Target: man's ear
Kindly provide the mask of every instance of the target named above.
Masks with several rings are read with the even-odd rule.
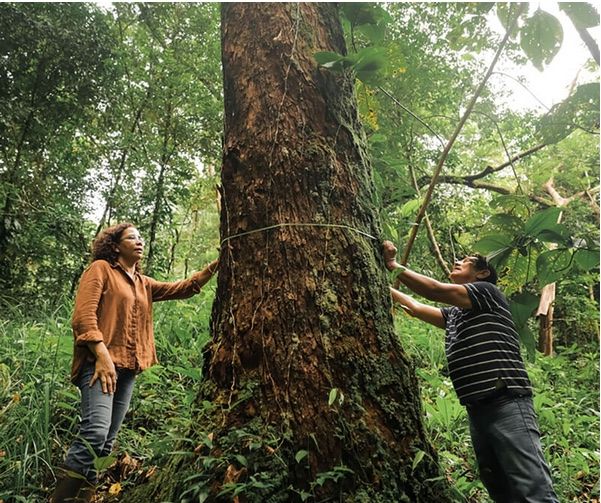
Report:
[[[483,269],[483,270],[476,272],[476,279],[484,279],[490,276],[491,272],[487,269]]]

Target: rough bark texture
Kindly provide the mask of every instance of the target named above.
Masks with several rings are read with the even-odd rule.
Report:
[[[231,238],[222,245],[216,300],[213,307],[212,342],[205,353],[205,384],[197,402],[213,404],[195,427],[199,445],[196,451],[205,464],[184,458],[169,465],[152,490],[154,500],[178,500],[185,490],[192,498],[205,491],[213,502],[227,482],[241,488],[240,501],[312,501],[372,501],[439,502],[448,500],[446,482],[440,475],[436,456],[425,435],[416,376],[393,331],[390,298],[380,250],[379,227],[373,202],[373,182],[355,102],[352,76],[336,74],[318,67],[312,55],[319,51],[346,52],[335,4],[224,4],[222,8],[222,50],[225,102],[225,133],[221,199],[221,238]],[[345,224],[378,238],[373,240],[351,229],[307,226],[303,223]],[[206,457],[227,460],[208,477]],[[299,223],[236,237],[231,236],[282,223]],[[181,481],[195,471],[203,482],[191,491],[192,482]],[[227,456],[234,452],[245,457],[244,462]],[[207,440],[199,431],[211,432]],[[232,493],[221,498],[231,502]]]

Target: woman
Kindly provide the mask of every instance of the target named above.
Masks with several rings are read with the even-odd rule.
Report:
[[[81,391],[81,419],[79,435],[69,450],[65,460],[65,474],[59,482],[51,500],[55,503],[66,501],[92,501],[97,475],[92,463],[95,457],[107,456],[110,452],[117,434],[128,408],[136,374],[157,362],[153,333],[152,303],[156,301],[187,298],[197,293],[211,278],[218,266],[218,259],[188,279],[171,283],[159,282],[140,273],[139,264],[144,252],[144,242],[135,226],[130,223],[121,223],[104,230],[92,243],[93,261],[82,275],[76,298],[72,322],[74,337],[74,353],[71,378]]]

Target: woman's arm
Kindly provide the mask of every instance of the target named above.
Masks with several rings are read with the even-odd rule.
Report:
[[[149,277],[145,277],[151,290],[153,301],[158,301],[180,299],[188,298],[200,292],[201,288],[210,280],[217,270],[219,259],[215,259],[202,270],[194,274],[189,278],[184,280],[173,282],[159,282]]]
[[[114,393],[116,386],[116,370],[103,339],[103,335],[98,326],[98,309],[106,278],[104,272],[106,265],[99,261],[95,261],[82,275],[75,301],[72,323],[75,339],[75,345],[86,346],[96,358],[95,365],[95,372],[89,384],[90,388],[100,378],[103,393]]]

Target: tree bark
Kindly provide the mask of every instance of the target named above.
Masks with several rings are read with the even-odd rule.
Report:
[[[222,4],[222,57],[224,78],[225,122],[220,233],[223,241],[211,327],[213,338],[205,353],[205,381],[197,403],[211,403],[211,419],[200,413],[189,437],[196,435],[201,461],[184,457],[170,464],[145,496],[157,501],[178,500],[185,490],[189,497],[206,494],[210,501],[219,501],[218,492],[238,483],[240,501],[383,501],[415,502],[450,501],[446,483],[424,429],[417,379],[393,331],[390,299],[380,248],[380,231],[373,202],[374,190],[364,135],[358,119],[352,76],[337,74],[318,67],[312,54],[319,51],[346,52],[336,6],[329,3],[257,4]],[[207,458],[225,460],[220,469],[206,470]],[[349,228],[315,227],[307,224],[343,224]],[[285,223],[291,225],[237,235]],[[196,485],[181,483],[187,477],[195,477]],[[373,240],[356,231],[378,237]]]

